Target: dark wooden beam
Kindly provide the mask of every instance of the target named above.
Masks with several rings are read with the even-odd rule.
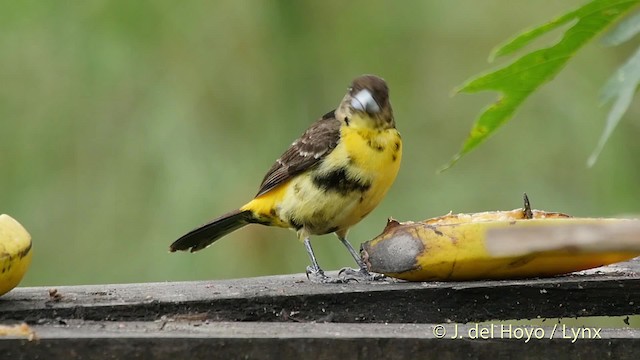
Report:
[[[126,359],[141,358],[168,359],[233,359],[238,358],[261,359],[405,359],[413,358],[428,359],[491,358],[511,358],[526,359],[555,358],[559,352],[570,359],[635,359],[640,351],[640,330],[602,329],[596,337],[594,333],[575,339],[559,328],[552,335],[553,326],[545,326],[542,339],[520,337],[518,332],[496,329],[493,338],[481,339],[468,339],[469,332],[476,325],[459,325],[458,333],[463,339],[451,339],[454,324],[448,324],[449,334],[441,339],[434,337],[434,324],[347,324],[325,323],[251,323],[209,322],[181,320],[175,321],[162,320],[154,322],[97,322],[71,321],[57,325],[33,326],[40,339],[31,341],[16,338],[0,340],[0,353],[3,359],[82,359]]]
[[[433,323],[454,322],[461,323],[499,319],[518,319],[640,314],[640,261],[636,260],[588,273],[543,279],[446,283],[440,282],[409,283],[401,282],[330,284],[311,284],[302,274],[215,281],[78,286],[57,286],[57,295],[51,296],[48,287],[19,288],[0,298],[0,321],[20,320],[35,324],[54,322],[58,319],[76,319],[94,321],[151,321],[188,315],[213,321],[304,321],[353,323]]]

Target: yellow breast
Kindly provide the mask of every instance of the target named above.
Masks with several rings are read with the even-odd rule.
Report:
[[[245,205],[242,209],[251,209],[269,220],[270,225],[291,228],[298,230],[304,229],[306,233],[313,235],[329,233],[341,230],[346,230],[358,222],[372,211],[383,198],[395,179],[400,165],[402,154],[402,147],[400,135],[396,129],[379,130],[358,128],[342,127],[341,138],[336,148],[317,165]]]
[[[341,139],[337,147],[316,167],[294,178],[288,185],[281,202],[277,205],[277,213],[284,222],[289,222],[296,230],[302,225],[309,234],[323,234],[348,229],[370,213],[380,202],[394,181],[398,172],[402,155],[401,139],[396,129],[379,130],[356,129],[344,126],[341,130]]]
[[[355,177],[370,180],[371,186],[363,195],[363,200],[345,220],[345,225],[350,226],[358,222],[367,215],[380,203],[395,180],[400,166],[402,155],[402,144],[400,134],[395,128],[383,130],[361,129],[353,129],[346,127],[341,130],[343,148],[339,152],[330,154],[331,160],[345,159],[350,173]]]

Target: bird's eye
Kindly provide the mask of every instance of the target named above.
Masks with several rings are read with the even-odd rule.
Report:
[[[344,121],[347,127],[348,125],[349,127],[349,119],[350,118],[346,117],[345,116]]]

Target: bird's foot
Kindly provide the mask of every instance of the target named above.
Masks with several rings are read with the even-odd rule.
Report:
[[[350,280],[342,278],[332,278],[325,275],[323,270],[319,268],[315,268],[311,266],[307,266],[306,273],[308,279],[313,283],[321,283],[325,284],[336,283],[346,283]]]
[[[339,277],[347,281],[357,281],[355,282],[364,281],[373,281],[386,280],[387,278],[384,274],[373,274],[368,271],[364,268],[358,269],[358,270],[346,267],[339,270]]]

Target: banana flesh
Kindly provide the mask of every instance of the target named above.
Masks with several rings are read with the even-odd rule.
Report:
[[[23,226],[14,219],[8,215],[2,214],[0,217],[0,296],[8,292],[19,284],[27,270],[31,262],[32,254],[32,244],[30,235]]]
[[[631,259],[640,255],[637,251],[620,251],[588,252],[573,248],[562,248],[552,251],[532,252],[515,256],[496,256],[487,250],[487,231],[491,229],[545,226],[565,226],[569,224],[615,224],[625,222],[640,222],[640,220],[586,218],[573,218],[566,214],[531,210],[526,199],[525,208],[508,211],[487,212],[470,214],[449,214],[419,222],[399,222],[390,218],[382,234],[361,245],[362,258],[370,271],[409,281],[456,281],[490,279],[510,279],[554,276],[597,267]],[[519,241],[516,237],[511,241]]]

